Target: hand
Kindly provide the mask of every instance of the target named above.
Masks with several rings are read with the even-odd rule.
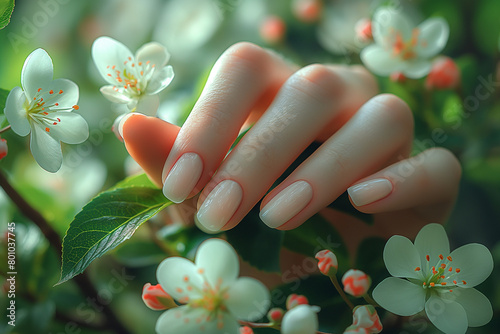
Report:
[[[413,135],[413,119],[411,111],[403,101],[392,95],[376,95],[377,87],[374,78],[360,66],[309,65],[298,70],[274,53],[248,43],[239,43],[229,48],[218,60],[200,97],[184,125],[180,128],[157,119],[133,115],[123,121],[120,126],[127,149],[154,181],[163,186],[164,195],[178,203],[199,194],[197,219],[205,228],[212,231],[227,230],[236,225],[261,198],[261,218],[270,227],[286,230],[294,228],[325,207],[348,189],[352,204],[361,212],[381,214],[388,221],[394,221],[391,216],[400,218],[398,224],[403,225],[408,221],[443,221],[451,209],[457,193],[461,169],[455,157],[447,150],[434,148],[410,158]],[[322,145],[279,185],[266,195],[269,188],[306,147],[316,140],[323,141]],[[255,123],[234,149],[225,157],[239,131],[250,123]]]

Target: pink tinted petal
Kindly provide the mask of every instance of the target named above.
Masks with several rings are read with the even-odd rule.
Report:
[[[51,136],[49,132],[46,131],[46,127],[42,124],[33,124],[30,139],[30,149],[34,158],[42,168],[49,172],[57,172],[60,168],[62,164],[62,154],[60,142]]]
[[[403,279],[391,277],[389,277],[376,286],[372,294],[375,301],[383,308],[395,314],[403,316],[410,316],[424,310],[426,293],[422,286],[415,284]]]
[[[150,63],[156,65],[156,68],[161,68],[165,66],[168,62],[170,58],[170,55],[164,46],[159,43],[155,42],[151,42],[144,45],[136,52],[136,61],[146,63],[144,62],[150,61]]]
[[[421,229],[417,236],[415,240],[415,245],[421,257],[422,265],[425,266],[427,261],[425,256],[429,255],[430,261],[430,266],[435,265],[439,260],[439,255],[443,255],[445,257],[449,255],[450,251],[449,243],[447,235],[443,226],[439,224],[428,224]]]
[[[6,100],[5,111],[5,115],[14,132],[21,136],[26,136],[30,131],[30,125],[27,117],[27,113],[24,107],[24,105],[26,98],[24,91],[19,87],[14,87],[10,92]]]
[[[465,310],[459,303],[453,301],[441,299],[438,295],[432,295],[431,296],[425,305],[425,311],[430,321],[440,330],[446,334],[465,334],[468,326],[467,317]]]
[[[23,89],[29,101],[33,99],[39,88],[43,88],[51,82],[53,78],[53,66],[51,58],[45,50],[39,48],[32,52],[27,58],[24,64],[21,74],[21,81]]]
[[[92,57],[97,68],[102,77],[109,83],[113,85],[120,85],[116,78],[115,71],[120,71],[122,74],[125,67],[124,62],[133,60],[133,55],[127,47],[121,43],[109,37],[104,36],[96,39],[92,46]]]
[[[384,261],[389,272],[392,276],[399,277],[405,277],[417,279],[422,279],[423,277],[421,271],[415,270],[422,267],[420,256],[414,244],[406,237],[396,235],[392,237],[387,241],[383,254]]]
[[[268,289],[260,282],[252,278],[243,277],[236,280],[230,287],[227,292],[228,298],[227,296],[226,305],[229,310],[236,318],[247,321],[254,321],[259,319],[268,311],[270,304],[270,295]]]
[[[215,287],[219,285],[223,287],[230,286],[236,279],[239,273],[239,263],[237,255],[235,251],[229,243],[221,239],[214,239],[205,240],[199,247],[197,251],[195,261],[196,265],[203,273],[203,275],[211,286]]]

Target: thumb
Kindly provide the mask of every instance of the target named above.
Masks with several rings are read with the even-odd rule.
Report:
[[[179,127],[154,117],[148,117],[142,114],[134,113],[122,120],[120,127],[121,134],[127,150],[134,160],[141,166],[152,181],[161,187],[162,183],[162,172],[166,160],[181,127]]]

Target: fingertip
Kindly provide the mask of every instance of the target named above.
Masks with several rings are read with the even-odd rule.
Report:
[[[133,113],[129,115],[120,122],[119,129],[124,140],[126,149],[135,161],[144,169],[147,174],[158,186],[162,186],[162,173],[165,161],[171,149],[179,131],[180,127],[169,123],[154,117],[150,117],[140,114]]]

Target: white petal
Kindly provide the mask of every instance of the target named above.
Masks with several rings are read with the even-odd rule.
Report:
[[[474,243],[465,245],[453,251],[450,255],[452,259],[451,265],[455,268],[460,268],[460,273],[454,278],[458,281],[464,280],[467,284],[463,287],[467,287],[471,288],[483,282],[491,273],[493,269],[493,259],[491,253],[484,245]]]
[[[387,51],[381,47],[377,45],[370,45],[362,50],[360,55],[361,59],[367,68],[372,72],[378,75],[387,76],[394,72],[401,71],[404,65],[398,58],[394,57]]]
[[[53,105],[58,102],[58,106],[54,106],[48,109],[72,109],[74,105],[78,104],[79,96],[79,90],[78,85],[71,81],[66,79],[56,79],[49,84],[42,92],[44,92],[43,97],[49,106]],[[50,90],[52,90],[54,94],[49,94]]]
[[[124,61],[127,61],[129,57],[133,59],[133,55],[127,47],[121,43],[109,37],[104,36],[96,39],[92,46],[92,57],[97,68],[102,77],[109,83],[113,85],[119,85],[116,79],[116,76],[111,73],[111,67],[116,65],[116,69],[123,73],[124,65]],[[109,76],[108,73],[113,75]]]
[[[237,279],[237,281],[227,290],[228,296],[226,303],[229,310],[236,318],[247,321],[254,321],[259,319],[268,311],[270,304],[270,294],[267,288],[259,281],[252,278],[244,277]]]
[[[53,66],[51,58],[45,50],[39,48],[32,52],[27,58],[24,64],[21,75],[21,80],[22,86],[27,96],[28,100],[32,100],[39,88],[45,87],[53,80]]]
[[[468,326],[466,313],[463,307],[456,302],[442,299],[436,295],[432,295],[426,303],[425,306],[426,313],[430,321],[440,330],[446,334],[465,334]]]
[[[21,136],[26,136],[30,131],[30,126],[29,122],[27,118],[27,113],[24,107],[26,101],[26,97],[23,91],[20,87],[14,87],[10,92],[6,100],[5,111],[5,115],[14,132]]]
[[[467,315],[468,325],[470,327],[478,327],[486,324],[493,318],[493,311],[491,303],[485,295],[473,288],[469,289],[455,288],[452,293],[443,293],[441,298],[445,299],[455,301],[463,307]]]
[[[416,59],[418,60],[414,60],[406,62],[406,65],[402,71],[402,72],[406,77],[414,79],[418,79],[423,77],[429,73],[431,69],[431,62],[427,60],[423,59]]]
[[[44,169],[50,172],[57,172],[60,168],[62,164],[62,154],[60,142],[52,137],[45,129],[42,125],[35,124],[32,128],[30,140],[30,149],[37,163]]]
[[[222,284],[222,286],[230,286],[236,279],[239,272],[239,261],[236,253],[229,243],[221,239],[214,239],[205,240],[199,247],[196,254],[195,262],[198,268],[203,270],[205,277],[212,287]]]
[[[449,25],[443,18],[437,17],[428,19],[418,26],[419,32],[418,45],[416,49],[419,56],[427,58],[433,57],[443,50],[448,40],[449,34]]]
[[[422,263],[425,267],[426,259],[426,255],[430,255],[430,266],[435,265],[439,260],[439,255],[443,255],[445,258],[450,252],[449,243],[447,235],[443,226],[439,224],[428,224],[421,229],[417,235],[415,242],[415,246],[421,256]]]
[[[135,107],[135,112],[141,113],[150,116],[156,116],[160,104],[160,100],[158,95],[142,95]]]
[[[420,256],[416,248],[408,238],[397,235],[395,235],[388,240],[384,249],[383,256],[387,269],[392,276],[399,277],[405,277],[418,279],[422,279],[422,273],[414,270],[418,267],[422,267]]]
[[[281,326],[281,334],[315,334],[318,328],[318,321],[317,316],[318,308],[310,305],[303,304],[297,306],[286,312],[283,318]]]
[[[409,40],[411,37],[412,28],[408,22],[408,19],[401,14],[399,10],[388,8],[383,8],[376,11],[372,20],[372,26],[373,36],[376,43],[377,44],[387,49],[392,49],[396,38],[396,34],[399,33],[404,41]]]
[[[89,130],[88,125],[84,118],[80,115],[72,112],[54,112],[49,114],[49,118],[57,118],[61,121],[55,125],[51,124],[48,126],[50,129],[50,134],[57,140],[70,144],[78,144],[84,142],[88,138],[89,134]]]
[[[156,334],[192,334],[196,333],[211,334],[239,334],[239,326],[236,320],[227,314],[223,314],[222,322],[219,323],[224,327],[218,327],[219,324],[216,317],[211,317],[211,321],[207,321],[208,314],[204,308],[192,308],[188,306],[183,306],[171,309],[163,313],[159,318],[156,324]]]
[[[136,53],[136,58],[137,62],[144,62],[150,61],[150,63],[156,65],[157,68],[161,68],[165,66],[170,58],[170,55],[164,46],[159,43],[155,42],[151,42],[142,46]]]
[[[117,92],[114,88],[114,86],[108,85],[100,88],[100,91],[103,95],[106,98],[110,101],[114,103],[123,104],[127,104],[131,102],[132,101],[131,97],[127,94],[123,94],[123,89],[119,89]]]
[[[403,316],[410,316],[416,314],[424,309],[426,293],[422,286],[415,284],[403,279],[391,277],[389,277],[376,286],[373,292],[373,297],[378,304],[385,309],[395,314]]]
[[[167,66],[159,70],[155,71],[153,76],[150,80],[146,89],[146,94],[156,94],[166,88],[174,78],[174,74],[172,66]]]
[[[196,266],[190,261],[186,259],[178,257],[170,257],[161,262],[157,270],[157,280],[164,290],[175,299],[183,303],[187,303],[191,299],[199,298],[203,280],[197,270]],[[189,288],[190,285],[193,288]]]

